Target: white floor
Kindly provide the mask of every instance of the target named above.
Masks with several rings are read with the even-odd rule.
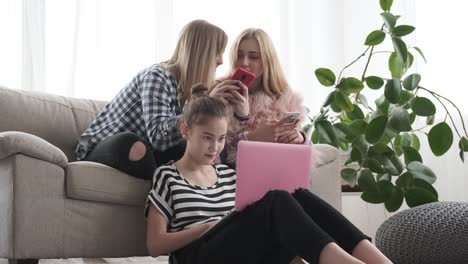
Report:
[[[129,263],[150,264],[167,264],[167,257],[160,257],[156,258],[146,257],[134,257],[130,258],[82,258],[60,259],[52,259],[40,260],[38,264],[125,264]],[[0,259],[0,264],[8,264],[8,261],[4,259]]]

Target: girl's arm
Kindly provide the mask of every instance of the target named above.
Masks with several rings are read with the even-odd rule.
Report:
[[[156,257],[161,255],[168,254],[185,246],[200,237],[203,232],[216,223],[216,221],[204,224],[188,229],[171,233],[167,232],[167,226],[168,224],[166,219],[152,204],[150,206],[147,218],[147,250],[152,257]]]

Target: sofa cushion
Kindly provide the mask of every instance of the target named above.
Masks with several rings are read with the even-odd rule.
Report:
[[[93,120],[98,112],[103,109],[106,103],[92,100],[71,98],[33,91],[28,91],[9,89],[0,86],[0,132],[7,131],[20,131],[35,135],[47,141],[61,149],[65,154],[70,162],[75,160],[74,150],[78,142],[80,136]]]
[[[105,165],[93,162],[83,161],[69,163],[66,169],[66,192],[68,197],[75,199],[110,203],[124,205],[141,206],[143,207],[151,186],[151,181],[139,179],[128,175],[115,169]]]
[[[62,167],[67,167],[68,160],[66,156],[60,149],[41,138],[27,133],[15,131],[7,131],[5,132],[0,132],[0,159],[3,159],[11,155],[18,153],[22,153],[31,157],[32,157],[55,164]]]

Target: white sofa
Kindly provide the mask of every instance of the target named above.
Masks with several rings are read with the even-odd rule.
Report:
[[[115,169],[96,163],[75,161],[73,152],[79,137],[100,110],[105,106],[105,102],[71,98],[35,92],[17,90],[0,87],[0,258],[6,258],[12,262],[35,263],[38,259],[84,257],[123,257],[147,255],[145,243],[145,221],[143,215],[144,202],[150,186],[150,182],[131,177]],[[339,169],[336,149],[327,145],[314,145],[314,168],[312,174],[312,190],[339,210],[341,209]],[[33,259],[28,262],[24,259]]]

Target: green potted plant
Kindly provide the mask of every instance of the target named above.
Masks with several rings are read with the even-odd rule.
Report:
[[[382,27],[369,33],[364,43],[367,47],[361,55],[341,70],[337,77],[331,69],[320,68],[315,71],[316,77],[323,86],[330,87],[331,90],[318,115],[310,117],[311,123],[308,128],[313,129],[311,142],[330,144],[348,153],[349,157],[345,163],[346,167],[342,169],[341,175],[351,186],[358,185],[362,191],[362,200],[371,203],[384,203],[387,210],[391,212],[398,210],[405,199],[408,206],[412,207],[438,200],[438,194],[432,185],[436,179],[434,172],[424,164],[420,152],[420,136],[426,136],[431,150],[437,156],[441,156],[449,150],[454,140],[451,124],[457,134],[461,160],[464,161],[464,153],[468,151],[468,134],[459,109],[451,100],[420,85],[421,76],[417,73],[409,73],[416,55],[426,60],[422,51],[417,47],[408,47],[403,38],[412,33],[415,27],[398,23],[399,16],[390,13],[393,0],[380,0],[380,6],[383,11],[380,15],[383,20]],[[366,74],[372,58],[377,55],[388,56],[389,76],[377,76]],[[345,70],[361,59],[365,59],[366,63],[360,77],[344,76]],[[434,124],[436,109],[433,99],[443,107],[445,116],[444,121]],[[462,121],[462,129],[457,127],[447,105],[453,105]],[[374,104],[370,104],[365,95],[370,89],[381,93]],[[394,50],[389,51],[376,49],[385,41],[391,41]],[[419,128],[414,127],[416,119],[426,118],[426,126]]]

